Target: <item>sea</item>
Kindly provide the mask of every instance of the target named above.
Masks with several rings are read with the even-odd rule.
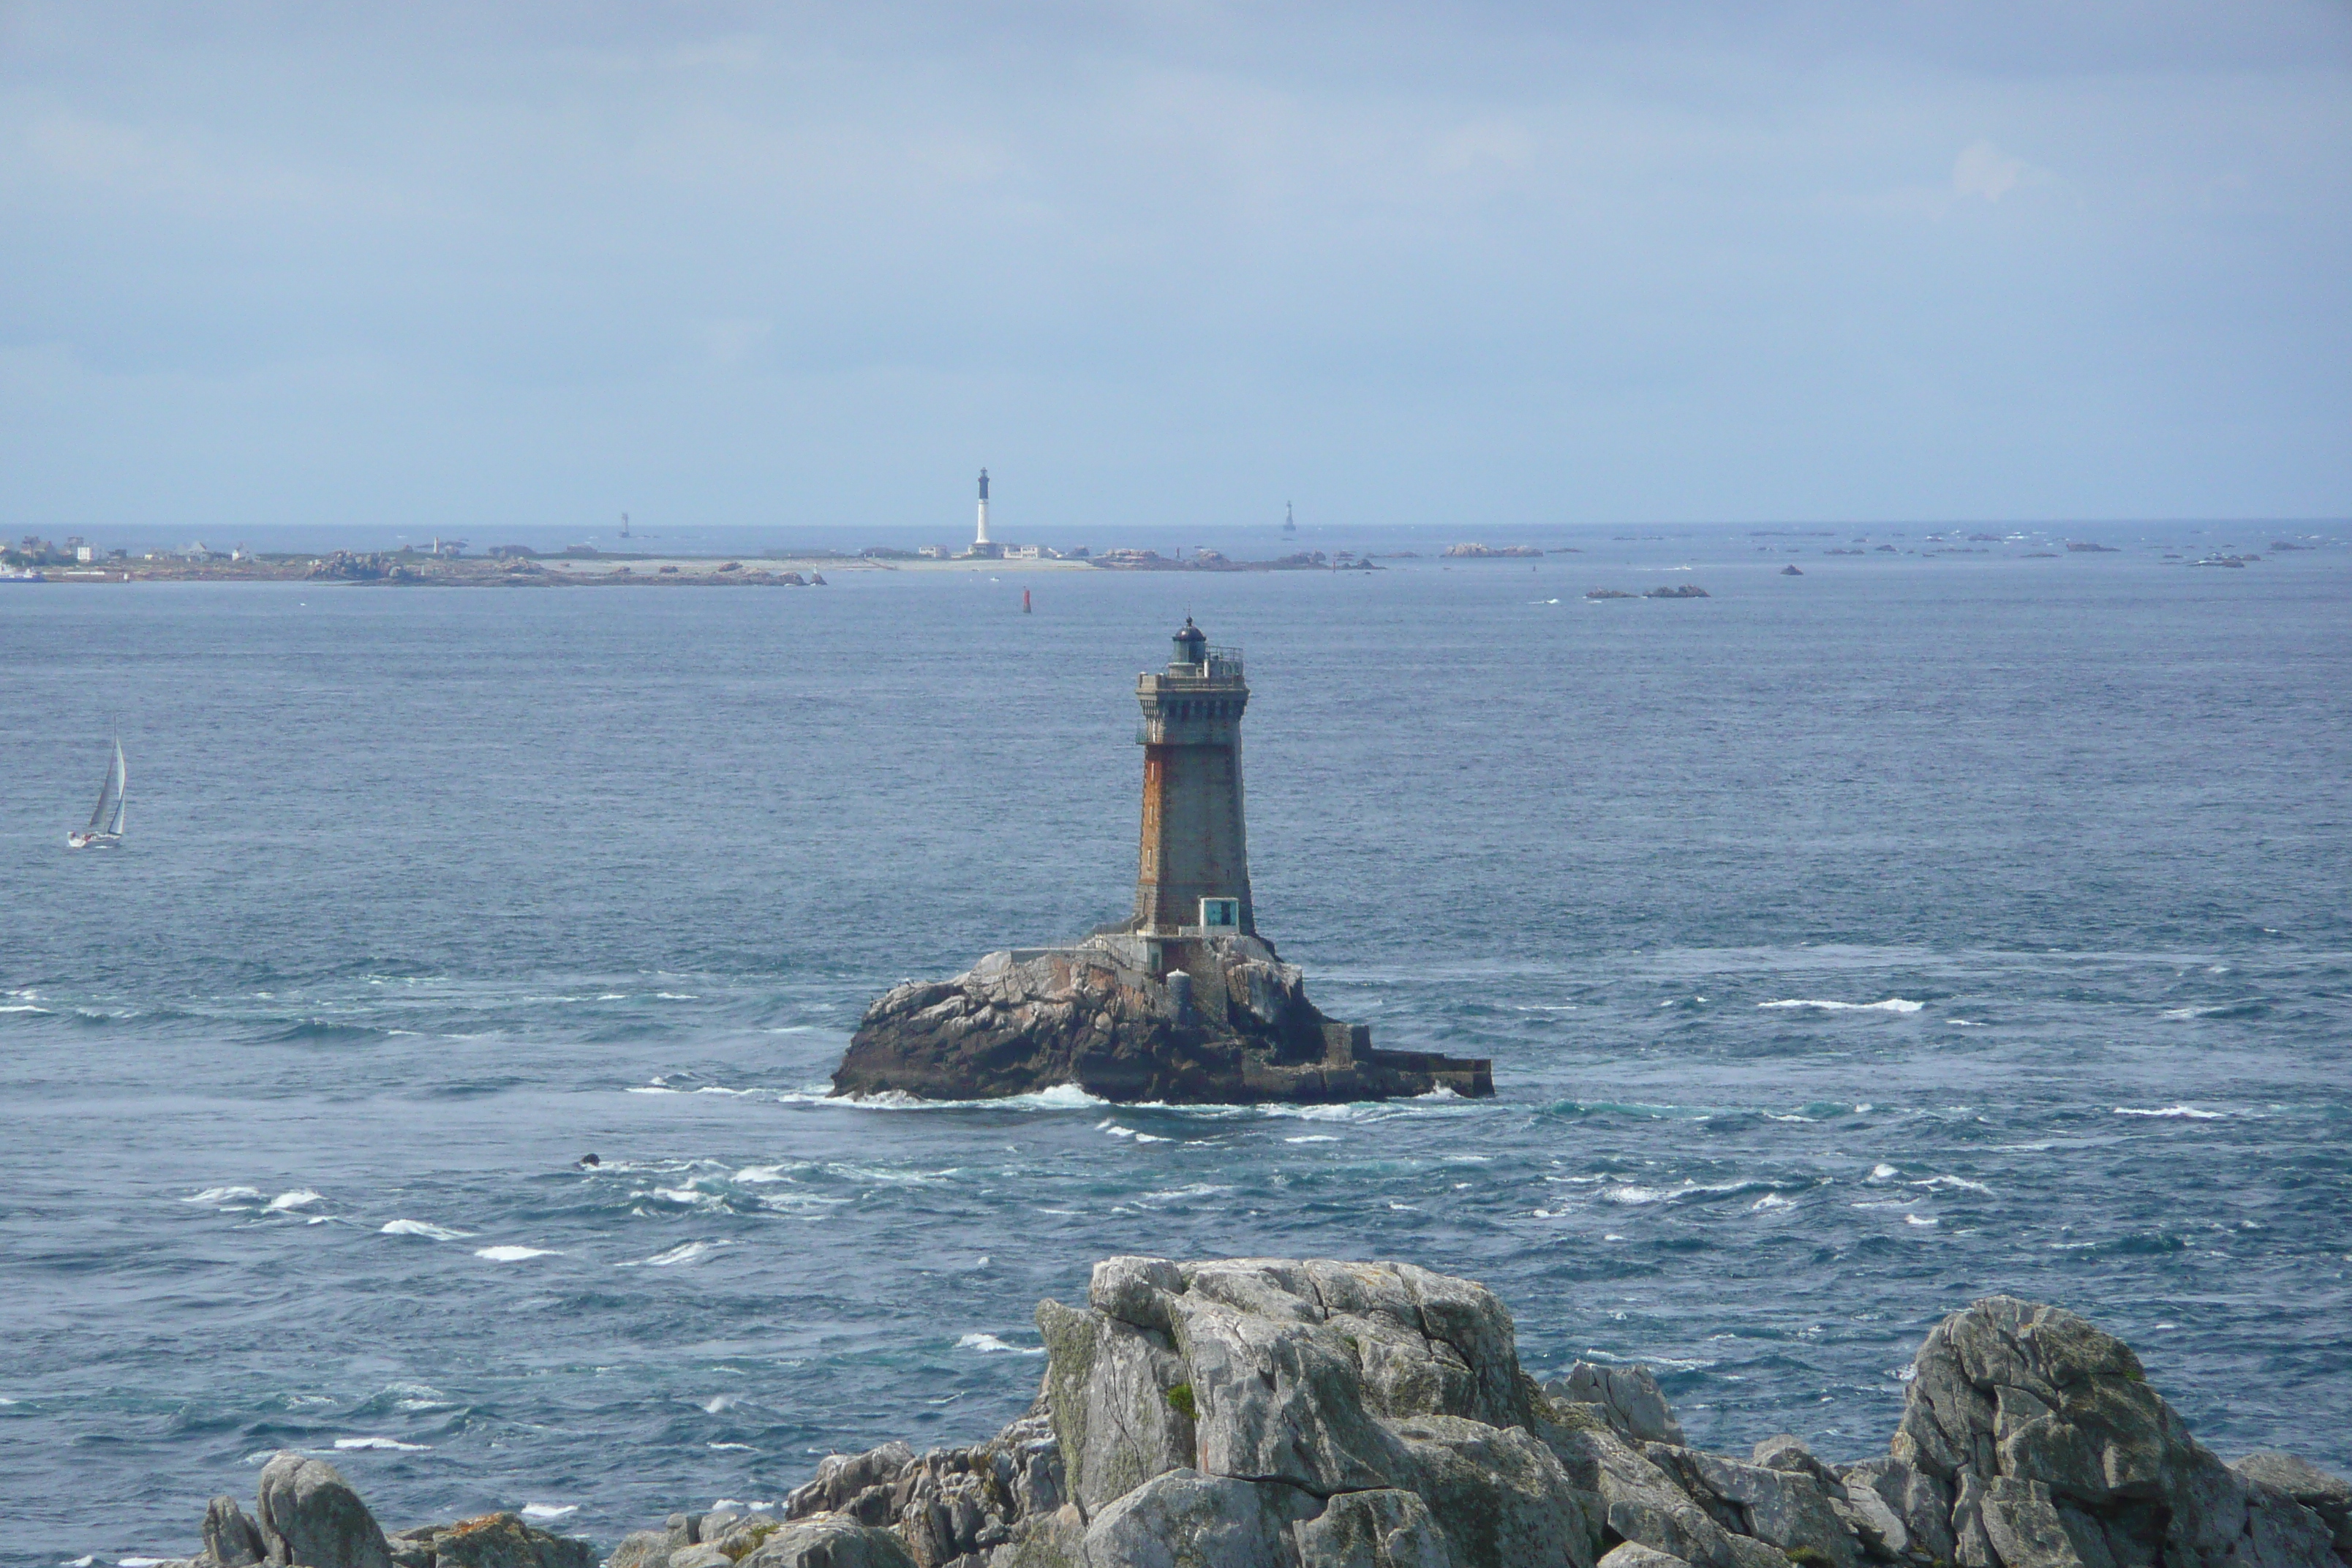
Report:
[[[1365,573],[837,572],[813,589],[428,590],[303,584],[0,585],[0,1563],[114,1564],[193,1553],[208,1497],[252,1498],[257,1467],[282,1447],[331,1458],[392,1528],[510,1508],[606,1548],[676,1510],[777,1502],[830,1451],[979,1441],[1029,1405],[1043,1371],[1034,1303],[1078,1300],[1106,1255],[1394,1258],[1484,1281],[1507,1303],[1537,1376],[1584,1359],[1654,1367],[1694,1443],[1733,1451],[1785,1431],[1838,1462],[1885,1452],[1916,1346],[1942,1316],[1999,1291],[2067,1307],[2126,1339],[2200,1438],[2226,1457],[2274,1446],[2352,1469],[2352,550],[2339,541],[2211,570],[2186,529],[2116,524],[2103,552],[2007,539],[1946,554],[1916,527],[1894,550],[1738,530],[1578,533],[1541,560],[1394,559]],[[1132,685],[1186,616],[1246,658],[1246,793],[1258,921],[1323,1008],[1389,1045],[1493,1058],[1496,1098],[1248,1109],[1110,1105],[1066,1089],[994,1103],[843,1102],[825,1090],[864,1006],[903,978],[950,976],[992,949],[1074,937],[1130,908],[1140,772]],[[125,846],[70,853],[118,732],[130,760]],[[1585,598],[1691,583],[1706,599]]]

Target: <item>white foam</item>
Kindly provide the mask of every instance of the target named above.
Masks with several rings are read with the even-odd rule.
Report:
[[[652,1189],[652,1195],[674,1204],[688,1206],[719,1203],[724,1201],[714,1194],[707,1194],[690,1188],[656,1188]]]
[[[1925,1003],[1896,997],[1890,997],[1875,1003],[1857,1004],[1832,1000],[1785,999],[1757,1004],[1759,1008],[1771,1009],[1808,1008],[1827,1011],[1877,1011],[1900,1014],[1913,1014],[1923,1009]]]
[[[221,1206],[246,1201],[259,1200],[265,1195],[257,1189],[242,1185],[212,1187],[180,1200],[188,1203]]]
[[[1776,1193],[1768,1193],[1759,1199],[1751,1206],[1751,1212],[1789,1207],[1793,1206],[1793,1201]]]
[[[1980,1022],[1958,1018],[1950,1018],[1946,1021],[1949,1026],[1964,1027],[1978,1027],[1990,1026]]]
[[[305,1189],[283,1193],[271,1199],[267,1205],[267,1212],[289,1212],[324,1200],[323,1194]]]
[[[417,1220],[402,1218],[390,1221],[381,1226],[379,1234],[403,1236],[414,1236],[444,1241],[467,1238],[472,1234]]]
[[[387,1436],[357,1436],[336,1438],[332,1447],[339,1450],[429,1451],[429,1446],[407,1443]]]
[[[1323,1134],[1309,1134],[1284,1138],[1286,1143],[1297,1144],[1338,1142],[1342,1141],[1336,1135]]]
[[[1915,1214],[1906,1214],[1905,1217],[1907,1224],[1918,1226],[1935,1226],[1940,1222],[1934,1216],[1925,1216]]]
[[[1873,1182],[1876,1182],[1893,1179],[1900,1173],[1897,1167],[1890,1163],[1881,1163],[1874,1166],[1868,1179]]]
[[[159,1568],[173,1560],[139,1556],[127,1556],[118,1560],[117,1568]]]
[[[715,1451],[739,1451],[751,1452],[755,1451],[752,1445],[730,1442],[709,1442],[705,1445],[709,1449]]]
[[[895,1090],[868,1095],[836,1096],[822,1093],[782,1096],[786,1101],[814,1103],[869,1110],[920,1111],[937,1110],[1016,1110],[1090,1109],[1111,1104],[1074,1084],[1061,1084],[1036,1092],[995,1099],[959,1100],[926,1100]]]
[[[1937,1175],[1924,1180],[1912,1182],[1910,1185],[1932,1189],[1945,1188],[1969,1191],[1990,1195],[1992,1190],[1985,1184],[1951,1175]]]
[[[1601,1195],[1604,1201],[1636,1206],[1671,1201],[1691,1194],[1730,1194],[1751,1189],[1760,1184],[1753,1181],[1709,1184],[1685,1183],[1671,1188],[1627,1184],[1607,1189]]]
[[[2155,1109],[2115,1108],[2115,1114],[2155,1118],[2205,1120],[2223,1119],[2225,1113],[2199,1110],[2186,1105],[2178,1105],[2170,1108]]]
[[[982,1332],[972,1332],[962,1335],[957,1342],[956,1349],[975,1351],[981,1353],[1012,1353],[1033,1356],[1045,1354],[1044,1347],[1028,1348],[1013,1345],[992,1334]]]
[[[29,1004],[0,1005],[0,1013],[14,1013],[51,1014],[54,1010]]]
[[[792,1178],[786,1173],[787,1167],[781,1165],[748,1166],[736,1172],[733,1180],[743,1184],[762,1184],[786,1182]]]
[[[679,1245],[642,1261],[643,1266],[661,1268],[692,1264],[710,1255],[719,1248],[735,1245],[732,1241],[721,1240],[717,1242],[692,1241]],[[637,1263],[624,1263],[617,1267],[638,1267]]]
[[[553,1250],[514,1245],[501,1245],[477,1249],[474,1256],[494,1262],[514,1262],[544,1256],[561,1256]]]
[[[398,1382],[387,1385],[383,1392],[403,1396],[395,1401],[395,1408],[412,1412],[450,1407],[451,1403],[446,1394],[429,1385],[416,1383]]]
[[[565,1518],[578,1511],[578,1505],[558,1505],[543,1503],[527,1503],[519,1510],[522,1518],[538,1521],[552,1521]]]
[[[1228,1186],[1196,1182],[1179,1188],[1144,1194],[1133,1200],[1139,1205],[1150,1205],[1157,1204],[1211,1197],[1229,1193],[1234,1189]]]

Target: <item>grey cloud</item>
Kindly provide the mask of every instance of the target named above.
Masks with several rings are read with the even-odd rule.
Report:
[[[921,515],[932,488],[988,458],[1047,513],[1172,508],[1160,479],[1180,469],[1237,507],[1286,487],[1372,522],[1461,504],[1508,519],[2344,511],[2352,314],[2336,277],[2352,218],[2352,23],[2339,5],[1656,5],[1283,8],[1140,5],[243,9],[205,15],[22,5],[0,22],[0,507],[29,527],[94,515],[394,516],[415,500],[537,519],[657,503],[709,521],[764,521],[787,496],[831,520]]]

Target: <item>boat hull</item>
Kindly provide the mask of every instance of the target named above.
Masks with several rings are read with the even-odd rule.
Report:
[[[68,847],[74,848],[102,847],[114,847],[121,846],[122,838],[121,834],[78,833],[68,834]]]

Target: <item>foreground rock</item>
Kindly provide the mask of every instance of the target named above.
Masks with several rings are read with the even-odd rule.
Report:
[[[293,1451],[280,1451],[267,1463],[258,1479],[256,1516],[247,1516],[231,1496],[212,1499],[203,1523],[204,1548],[196,1557],[161,1564],[160,1568],[592,1568],[598,1559],[588,1541],[558,1536],[529,1525],[516,1514],[502,1512],[386,1535],[360,1497],[333,1465]]]
[[[1371,1047],[1369,1028],[1328,1019],[1306,998],[1301,973],[1255,935],[1197,939],[1183,944],[1183,966],[1157,974],[1140,937],[1100,933],[1070,947],[996,952],[950,982],[902,984],[869,1006],[833,1080],[835,1095],[895,1091],[940,1100],[998,1098],[1071,1084],[1108,1100],[1192,1103],[1328,1102],[1415,1096],[1443,1089],[1469,1097],[1493,1094],[1490,1062]]]
[[[1036,1318],[1049,1355],[1042,1391],[1029,1413],[984,1444],[919,1454],[903,1443],[832,1458],[774,1513],[681,1513],[620,1543],[609,1568],[2352,1568],[2352,1487],[2291,1455],[2258,1452],[2228,1466],[2193,1439],[2126,1345],[2068,1311],[1996,1296],[1944,1320],[1917,1352],[1900,1423],[1884,1458],[1832,1466],[1787,1436],[1735,1457],[1694,1449],[1646,1369],[1580,1363],[1540,1387],[1518,1363],[1512,1317],[1484,1287],[1401,1263],[1115,1258],[1096,1266],[1084,1306],[1041,1302]],[[220,1498],[205,1519],[205,1568],[296,1563],[326,1568],[588,1568],[587,1548],[499,1515],[385,1537],[340,1475],[320,1461],[281,1454],[263,1473],[258,1522]]]

